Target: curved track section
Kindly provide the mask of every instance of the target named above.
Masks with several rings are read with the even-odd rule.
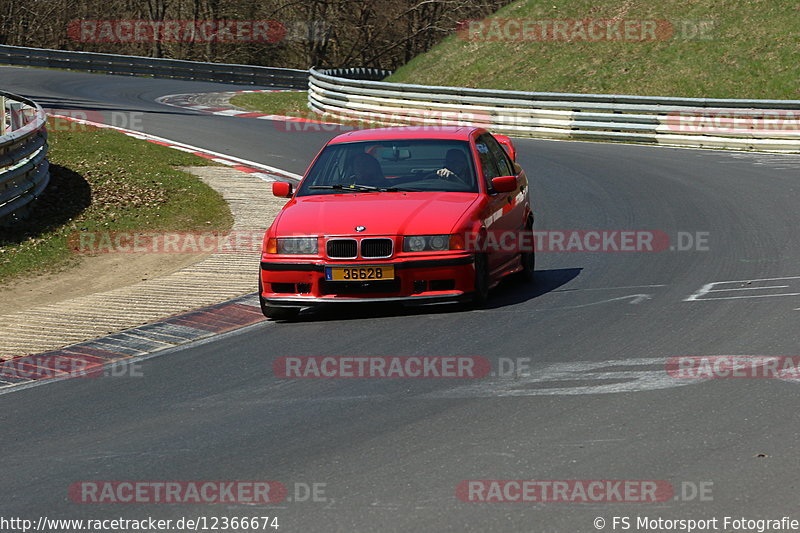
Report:
[[[403,310],[392,307],[324,308],[293,324],[261,324],[141,362],[141,378],[68,380],[0,396],[5,470],[1,482],[3,515],[77,518],[277,515],[285,531],[595,531],[593,519],[617,516],[664,518],[780,517],[797,511],[793,488],[799,473],[796,416],[800,383],[789,380],[691,380],[671,378],[663,366],[668,357],[687,355],[798,355],[800,256],[797,245],[800,160],[793,157],[618,145],[518,140],[519,159],[531,178],[538,230],[659,230],[670,236],[672,247],[687,243],[685,235],[707,236],[708,249],[651,253],[540,253],[536,285],[502,284],[486,309],[471,311],[450,307]],[[163,94],[227,90],[221,85],[2,68],[3,87],[54,107],[72,106],[142,112],[148,132],[300,173],[329,133],[287,133],[265,121],[201,115],[153,104]],[[531,370],[514,379],[496,377],[469,384],[458,380],[279,380],[271,372],[274,358],[293,355],[462,355],[487,357],[496,366],[508,359],[529,359]],[[79,480],[213,480],[280,480],[293,492],[295,484],[325,483],[324,502],[287,500],[278,505],[78,505],[67,498],[68,485]],[[710,498],[656,503],[464,503],[455,496],[459,482],[474,479],[590,480],[597,479],[665,480],[673,485],[679,498],[682,483],[713,482]]]
[[[309,147],[319,147],[331,134],[317,134],[312,130],[299,134],[277,122],[251,120],[242,122],[232,129],[226,117],[210,116],[204,113],[167,106],[155,102],[157,97],[180,93],[216,92],[236,90],[242,87],[215,83],[154,79],[8,67],[0,67],[0,84],[8,91],[20,90],[22,95],[33,97],[43,108],[77,112],[90,112],[89,119],[96,118],[117,121],[116,125],[234,156],[259,162],[270,161],[273,166],[292,172],[302,174],[307,167]],[[298,143],[298,136],[302,136],[303,141]],[[257,90],[267,87],[252,87]]]

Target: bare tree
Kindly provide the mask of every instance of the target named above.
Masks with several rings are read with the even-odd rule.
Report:
[[[430,48],[454,30],[459,20],[483,17],[511,0],[145,0],[32,0],[25,2],[17,0],[0,0],[0,43],[49,48],[70,49],[195,60],[233,62],[303,68],[309,67],[368,66],[393,69]],[[155,21],[185,20],[189,26],[198,21],[274,20],[288,30],[285,38],[276,42],[249,40],[222,43],[216,39],[191,39],[191,34],[177,41],[156,39],[145,43],[122,39],[116,42],[77,39],[67,29],[82,21],[135,20],[140,19]]]

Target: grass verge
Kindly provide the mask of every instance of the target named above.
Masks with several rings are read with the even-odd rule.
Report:
[[[521,19],[541,21],[605,19],[669,21],[673,32],[659,33],[658,40],[646,42],[607,41],[603,42],[551,40],[506,41],[503,33],[487,31],[484,35],[495,40],[468,41],[465,33],[450,36],[427,53],[417,56],[387,80],[392,82],[531,91],[755,99],[800,99],[800,41],[797,37],[797,22],[800,18],[800,6],[796,0],[695,0],[691,2],[676,0],[627,0],[623,2],[597,2],[593,0],[519,0],[499,10],[488,19]]]
[[[270,114],[293,116],[307,116],[310,112],[307,107],[307,92],[303,91],[288,91],[282,92],[246,93],[235,96],[230,100],[231,104],[248,110]]]
[[[55,272],[77,264],[81,258],[70,250],[67,240],[72,233],[84,231],[224,231],[231,227],[233,220],[227,204],[219,194],[194,176],[175,167],[210,164],[196,156],[144,141],[136,140],[115,131],[74,124],[69,131],[51,131],[49,135],[49,160],[51,164],[51,181],[44,194],[36,201],[28,218],[12,226],[0,229],[0,282],[47,272]]]

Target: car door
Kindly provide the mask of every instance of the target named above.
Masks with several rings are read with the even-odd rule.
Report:
[[[487,231],[486,245],[490,253],[488,259],[490,272],[494,275],[503,270],[506,266],[516,255],[512,246],[510,250],[503,246],[504,242],[508,243],[507,234],[517,229],[511,218],[508,214],[513,208],[514,199],[519,191],[503,193],[496,192],[490,182],[493,178],[505,175],[511,175],[508,160],[498,158],[493,148],[494,144],[502,151],[499,144],[489,133],[483,133],[476,138],[475,145],[478,156],[481,175],[484,182],[489,199],[482,215],[483,219],[483,225]]]
[[[528,211],[528,204],[526,195],[527,187],[527,180],[525,175],[521,168],[513,163],[507,152],[495,137],[489,136],[486,141],[497,162],[499,172],[501,176],[507,176],[514,175],[517,179],[517,188],[508,194],[507,198],[507,202],[503,209],[503,217],[507,219],[507,225],[512,231],[517,232],[524,230]]]

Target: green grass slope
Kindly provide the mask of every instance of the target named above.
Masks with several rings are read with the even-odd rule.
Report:
[[[70,238],[83,231],[93,232],[224,231],[231,227],[233,220],[227,204],[219,193],[194,176],[178,168],[182,166],[210,164],[201,158],[144,141],[136,140],[114,131],[51,119],[48,134],[51,180],[43,195],[36,201],[28,218],[10,227],[0,227],[0,286],[12,279],[61,270],[76,265],[81,257],[71,250]]]
[[[526,41],[470,41],[460,34],[451,35],[427,53],[415,58],[396,72],[388,81],[407,83],[534,91],[703,97],[715,98],[800,99],[800,4],[795,0],[636,0],[601,2],[594,0],[519,0],[498,11],[491,19],[563,20],[580,19],[667,20],[675,32],[657,32],[658,40],[639,42],[622,40],[601,42],[552,40]]]

